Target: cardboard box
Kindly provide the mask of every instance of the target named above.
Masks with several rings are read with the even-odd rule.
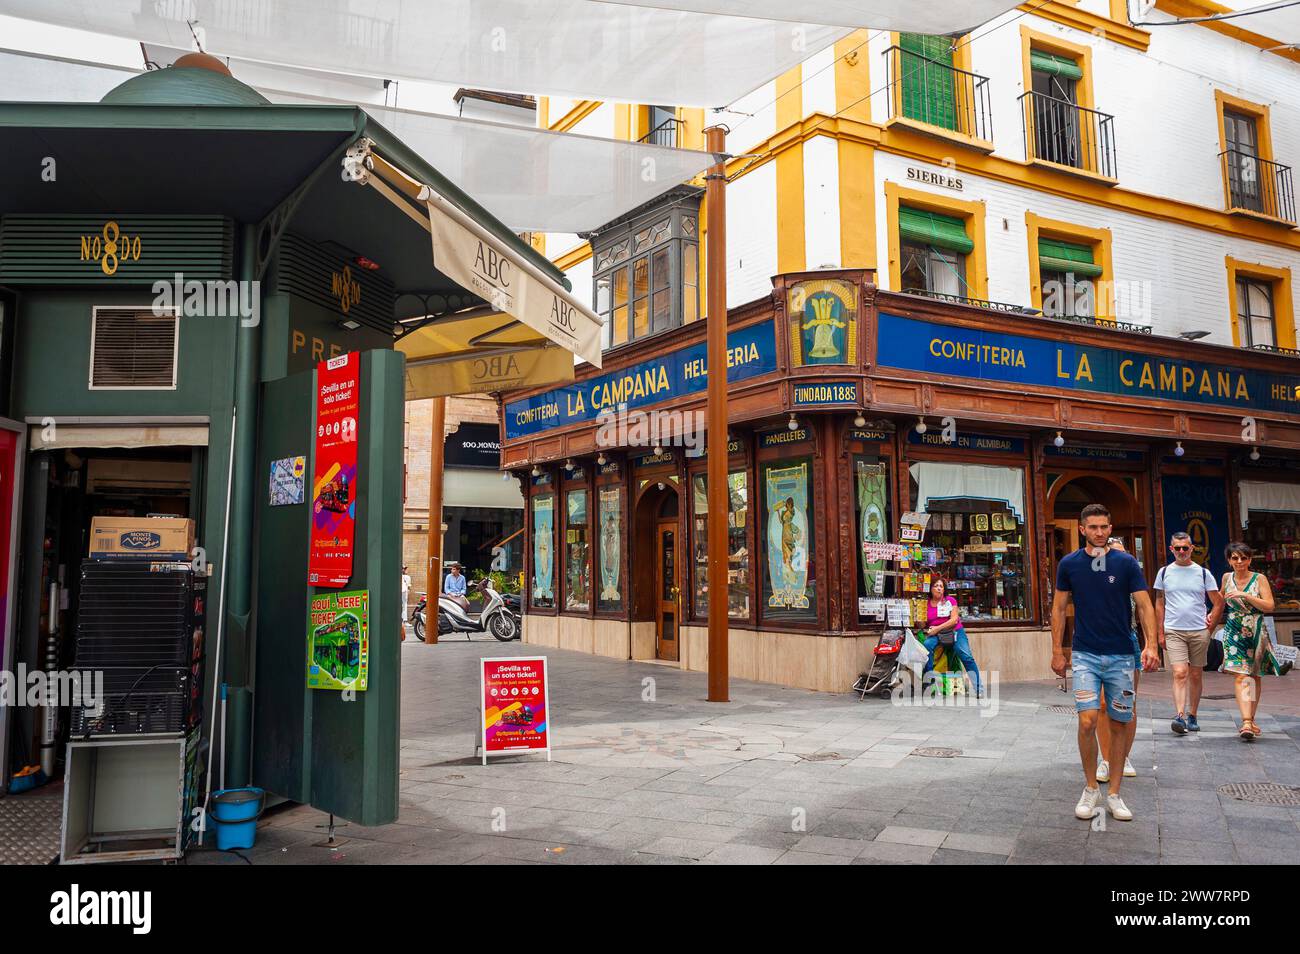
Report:
[[[145,558],[149,559],[172,558],[189,561],[194,545],[195,528],[193,519],[168,517],[121,517],[99,516],[92,519],[89,554],[90,558]]]

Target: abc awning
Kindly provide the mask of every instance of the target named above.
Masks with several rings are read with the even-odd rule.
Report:
[[[449,395],[492,392],[528,386],[568,382],[574,379],[574,361],[572,353],[506,314],[488,309],[477,309],[440,317],[398,339],[394,346],[407,356],[406,398],[410,400]]]
[[[572,380],[575,357],[600,367],[602,321],[549,276],[429,186],[410,177],[369,148],[364,147],[345,160],[345,175],[374,188],[428,232],[433,267],[487,304],[480,307],[434,316],[399,338],[396,346],[406,354],[408,363],[407,398],[412,399],[444,395],[494,391]]]

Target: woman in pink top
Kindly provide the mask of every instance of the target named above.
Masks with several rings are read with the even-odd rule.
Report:
[[[977,697],[982,695],[979,669],[971,652],[968,638],[961,621],[956,601],[946,596],[946,584],[941,578],[935,578],[931,584],[927,612],[926,637],[923,644],[931,655],[924,671],[929,672],[933,667],[935,655],[943,640],[948,638],[942,634],[953,632],[951,645],[966,671],[973,680]]]

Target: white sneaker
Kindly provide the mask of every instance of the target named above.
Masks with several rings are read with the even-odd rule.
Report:
[[[1133,820],[1133,813],[1125,804],[1119,795],[1112,794],[1107,796],[1107,807],[1112,815],[1116,820],[1129,821]]]
[[[1109,781],[1109,763],[1105,760],[1101,760],[1098,764],[1095,777],[1097,781],[1103,783]]]
[[[1077,818],[1085,820],[1092,818],[1096,813],[1101,795],[1099,788],[1085,788],[1075,810],[1075,814]]]
[[[1130,760],[1126,757],[1124,764],[1123,777],[1130,778],[1137,777],[1137,773]]]

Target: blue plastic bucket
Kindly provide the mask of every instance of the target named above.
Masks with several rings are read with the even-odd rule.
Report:
[[[212,796],[210,817],[215,824],[216,846],[218,850],[228,850],[242,848],[250,848],[254,845],[257,820],[262,811],[265,798],[264,790],[254,787],[216,791]]]

